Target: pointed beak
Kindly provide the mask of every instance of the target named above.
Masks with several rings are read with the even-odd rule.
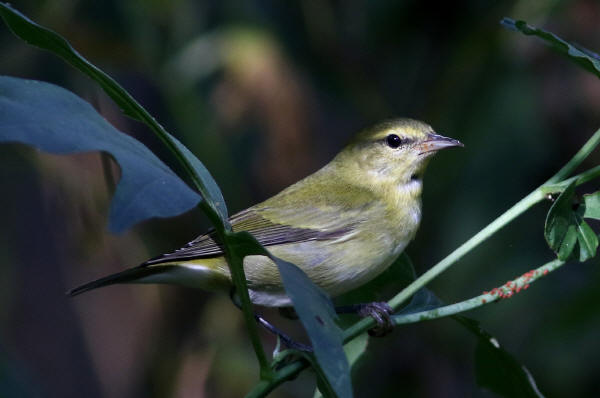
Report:
[[[432,152],[436,152],[441,149],[460,146],[460,148],[464,146],[460,141],[440,135],[433,133],[429,133],[427,139],[422,142],[418,145],[420,151],[419,155],[420,155]]]

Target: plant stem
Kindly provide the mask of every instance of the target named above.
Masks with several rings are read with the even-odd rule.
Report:
[[[574,177],[572,177],[577,179],[577,185],[581,185],[592,180],[597,178],[600,177],[600,165],[579,174]]]
[[[390,306],[395,310],[418,290],[463,257],[466,254],[482,243],[499,230],[531,207],[545,198],[543,193],[536,189],[480,231],[456,249],[450,254],[418,278],[410,285],[389,301]]]
[[[230,254],[232,250],[225,239],[224,247],[227,249],[223,251],[230,268],[231,278],[235,288],[235,292],[238,296],[241,302],[241,308],[245,322],[247,331],[260,367],[260,376],[261,380],[268,381],[273,379],[273,372],[271,368],[258,333],[258,329],[248,291],[245,274],[243,271],[243,260],[238,263],[233,261]]]
[[[550,194],[559,193],[563,191],[573,180],[576,180],[576,185],[578,186],[597,178],[600,177],[600,165],[599,165],[570,178],[566,179],[561,182],[554,184],[546,184],[542,185],[539,189],[545,194]]]
[[[600,130],[599,128],[571,159],[566,165],[561,168],[558,172],[547,181],[544,185],[556,183],[562,181],[574,171],[600,143]]]
[[[515,294],[527,289],[531,283],[561,267],[566,262],[555,259],[499,287],[467,300],[454,304],[441,307],[426,311],[403,315],[396,315],[392,317],[395,325],[406,324],[435,319],[452,315],[470,310],[496,301],[502,299],[506,299],[511,297]]]
[[[261,380],[270,380],[273,376],[273,374],[258,332],[258,328],[254,316],[253,307],[249,296],[245,274],[243,268],[243,264],[238,264],[231,261],[231,249],[225,236],[227,233],[228,229],[215,228],[219,241],[223,242],[224,255],[229,266],[232,281],[239,299],[248,334],[260,367],[260,376]],[[220,218],[216,212],[212,211],[209,207],[208,202],[204,200],[200,204],[201,208],[205,211],[213,225],[217,226],[221,223]],[[231,228],[227,222],[227,227]]]

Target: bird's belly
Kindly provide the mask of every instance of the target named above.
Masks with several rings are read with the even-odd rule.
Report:
[[[282,245],[268,248],[272,254],[296,265],[303,270],[312,281],[327,292],[330,296],[334,297],[365,284],[385,270],[398,256],[404,249],[409,240],[396,241],[382,235],[376,239],[362,239],[358,238],[342,240],[337,242],[311,241],[286,245]],[[258,305],[273,306],[285,306],[292,305],[283,288],[280,276],[276,266],[272,261],[263,256],[247,256],[244,261],[244,266],[249,285],[252,301]]]

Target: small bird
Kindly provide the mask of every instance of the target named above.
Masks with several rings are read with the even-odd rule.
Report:
[[[361,132],[327,165],[272,197],[232,216],[230,222],[234,231],[248,231],[275,256],[297,265],[316,284],[332,297],[337,296],[365,284],[383,272],[402,252],[415,235],[421,219],[421,198],[424,171],[431,156],[441,149],[463,145],[459,141],[436,134],[428,124],[410,119],[396,119],[383,122]],[[180,249],[149,260],[138,266],[88,283],[69,291],[71,296],[96,288],[119,283],[164,283],[181,285],[208,290],[230,289],[232,285],[229,269],[213,230],[193,240]],[[276,265],[265,256],[251,255],[243,260],[251,301],[259,306],[288,307],[292,303],[286,294]]]

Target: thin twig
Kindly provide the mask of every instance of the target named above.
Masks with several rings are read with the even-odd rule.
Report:
[[[476,308],[503,299],[509,298],[522,291],[527,290],[529,286],[540,278],[561,267],[566,262],[556,259],[524,274],[519,277],[500,286],[473,298],[457,303],[425,311],[403,315],[396,315],[392,317],[395,325],[408,324],[450,316]]]
[[[567,178],[587,157],[598,145],[600,142],[600,128],[588,140],[580,149],[570,160],[566,165],[561,168],[558,172],[547,181],[544,185],[551,184],[561,181]]]

